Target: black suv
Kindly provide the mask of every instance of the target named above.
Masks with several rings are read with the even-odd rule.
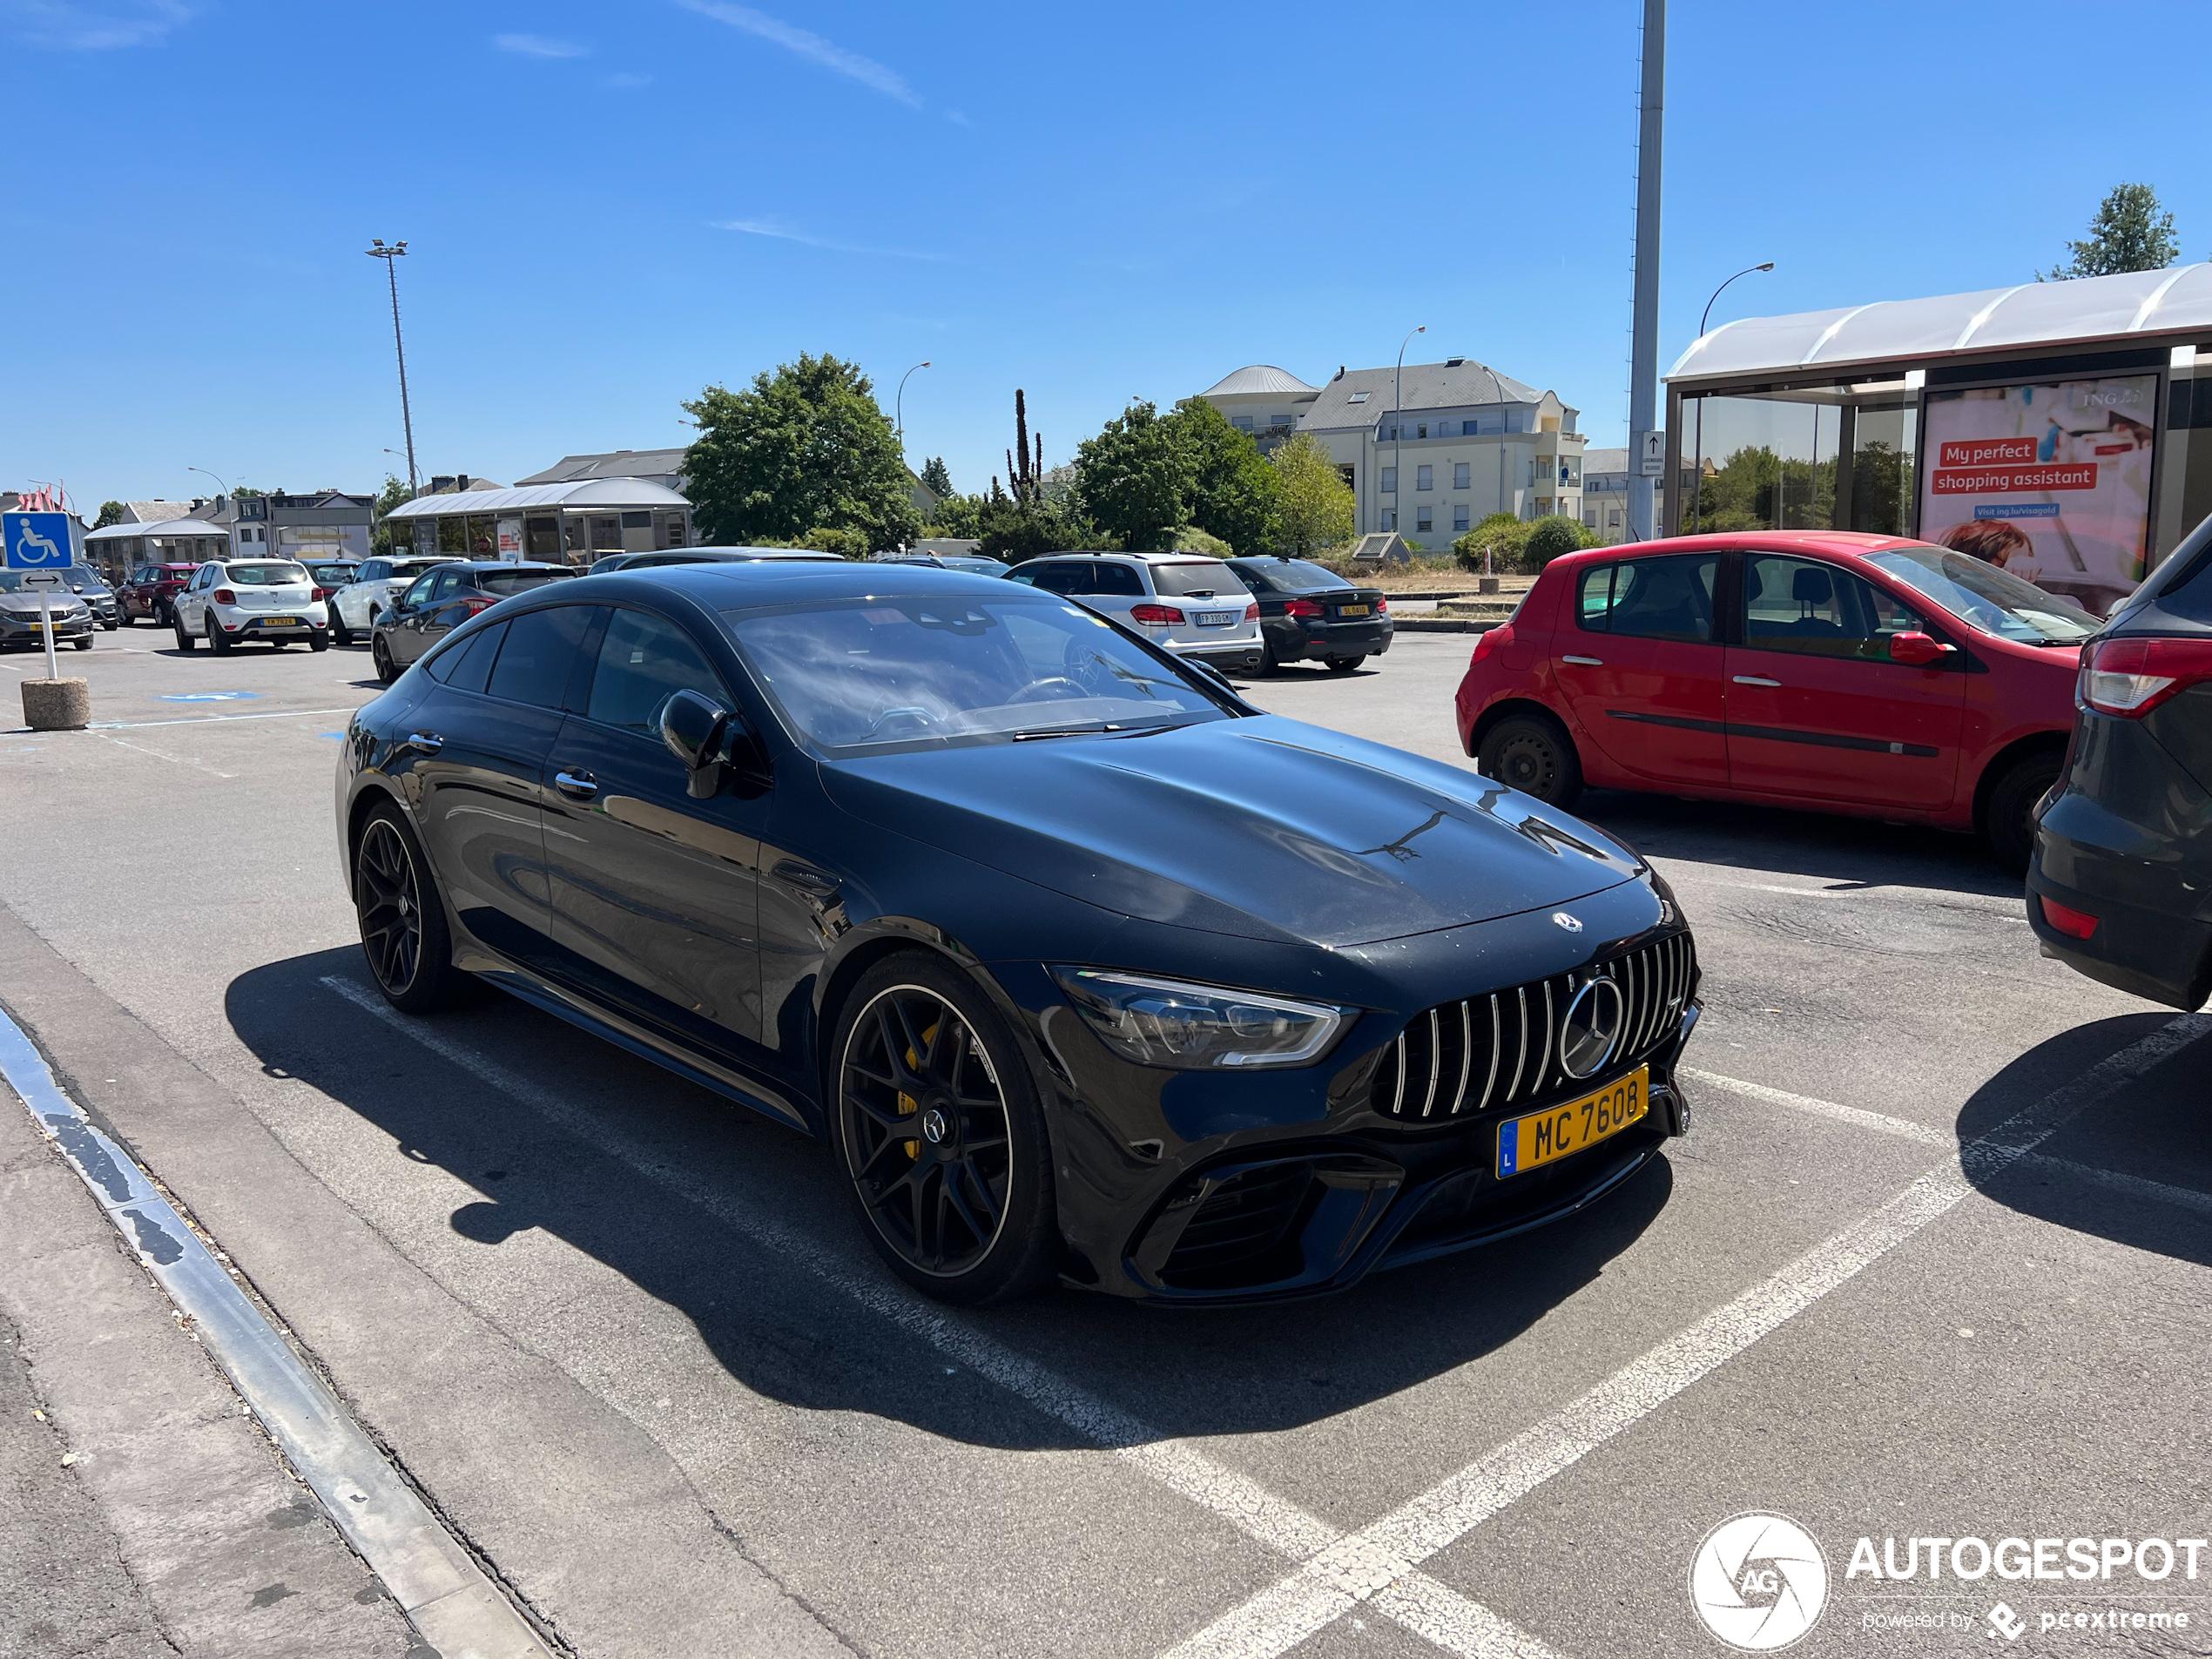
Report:
[[[2194,1011],[2212,994],[2212,520],[2207,520],[2113,617],[2103,631],[2083,645],[2075,731],[2060,788],[2042,805],[2028,880],[2028,917],[2045,952],[2095,980],[2156,1001]]]

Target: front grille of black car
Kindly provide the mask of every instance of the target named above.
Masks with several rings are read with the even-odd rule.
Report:
[[[1312,1179],[1312,1164],[1302,1160],[1265,1165],[1239,1173],[1215,1189],[1190,1218],[1161,1272],[1163,1281],[1174,1285],[1202,1285],[1227,1269],[1249,1266],[1278,1250],[1299,1218]]]
[[[1572,1078],[1562,1066],[1560,1027],[1573,994],[1592,975],[1610,977],[1620,989],[1625,1008],[1624,1035],[1612,1059],[1615,1068],[1644,1058],[1674,1031],[1696,982],[1695,948],[1688,932],[1680,932],[1573,974],[1561,974],[1433,1008],[1415,1015],[1383,1057],[1370,1091],[1370,1105],[1382,1116],[1413,1123],[1446,1122],[1496,1107],[1537,1103],[1570,1086],[1587,1087],[1595,1078]]]

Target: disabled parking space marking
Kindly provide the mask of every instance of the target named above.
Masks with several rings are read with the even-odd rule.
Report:
[[[201,703],[259,699],[264,694],[241,690],[169,694],[158,695],[155,700],[176,703]]]
[[[648,1179],[675,1192],[765,1249],[813,1273],[869,1312],[920,1339],[1263,1545],[1295,1561],[1310,1561],[1345,1540],[1341,1530],[1184,1442],[1156,1430],[1123,1409],[981,1332],[957,1324],[949,1311],[884,1278],[852,1273],[822,1256],[819,1239],[800,1236],[683,1170],[647,1156],[556,1094],[468,1047],[421,1028],[370,990],[341,975],[320,978],[324,988]],[[1410,1570],[1371,1604],[1406,1629],[1446,1651],[1474,1659],[1557,1659],[1552,1649],[1508,1620],[1417,1570]]]
[[[1382,1607],[1385,1596],[1429,1559],[1660,1408],[1955,1208],[1971,1192],[2022,1160],[2084,1111],[2212,1031],[2212,1016],[2184,1014],[1959,1148],[1958,1160],[1929,1171],[1883,1206],[1700,1321],[1631,1362],[1556,1413],[1395,1510],[1313,1556],[1294,1572],[1170,1650],[1166,1659],[1277,1659],[1363,1604]]]

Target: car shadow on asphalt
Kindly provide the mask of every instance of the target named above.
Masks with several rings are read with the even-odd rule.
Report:
[[[2027,1157],[1985,1175],[1973,1158],[1964,1164],[1979,1190],[1994,1202],[2048,1224],[2195,1264],[2212,1264],[2212,1149],[2206,1136],[2204,1069],[2212,1057],[2212,1035],[2186,1044],[2094,1101]],[[2057,1035],[2020,1055],[1977,1090],[1959,1111],[1955,1129],[1963,1148],[2073,1081],[2086,1079],[2101,1062],[2155,1035],[2175,1017],[2170,1011],[2149,1011],[2088,1022]],[[2000,1131],[1995,1144],[2005,1145],[2013,1138]]]
[[[574,1104],[557,1116],[483,1082],[322,984],[331,975],[368,990],[357,950],[344,948],[252,969],[227,988],[229,1022],[269,1074],[307,1082],[391,1136],[402,1157],[442,1168],[482,1196],[451,1212],[453,1231],[489,1249],[536,1227],[595,1258],[690,1319],[720,1365],[748,1389],[803,1409],[874,1413],[956,1440],[1010,1449],[1072,1448],[1091,1444],[1064,1423],[997,1391],[949,1386],[954,1368],[840,1285],[907,1297],[867,1248],[825,1149],[515,1000],[488,991],[477,1005],[421,1022],[427,1037],[470,1050]],[[1046,1291],[1008,1307],[945,1315],[1135,1415],[1163,1437],[1291,1429],[1406,1390],[1502,1348],[1589,1285],[1659,1218],[1674,1188],[1672,1166],[1662,1156],[1599,1204],[1566,1221],[1488,1247],[1381,1275],[1331,1298],[1245,1309],[1160,1310],[1073,1291]]]

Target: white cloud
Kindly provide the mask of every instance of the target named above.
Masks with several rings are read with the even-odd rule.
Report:
[[[590,49],[579,44],[560,39],[528,34],[502,34],[494,37],[494,44],[501,51],[517,55],[544,59],[568,59],[588,56]]]
[[[100,51],[158,44],[192,16],[192,10],[179,0],[125,0],[109,6],[89,6],[69,0],[0,0],[0,15],[15,22],[30,44],[66,50]]]
[[[874,60],[846,50],[815,34],[729,0],[677,0],[686,9],[765,39],[828,70],[853,79],[879,92],[918,109],[922,101],[895,71]]]
[[[713,222],[713,227],[740,233],[788,241],[823,250],[877,257],[885,257],[941,263],[949,258],[945,254],[848,243],[807,233],[774,219],[734,219]]]

